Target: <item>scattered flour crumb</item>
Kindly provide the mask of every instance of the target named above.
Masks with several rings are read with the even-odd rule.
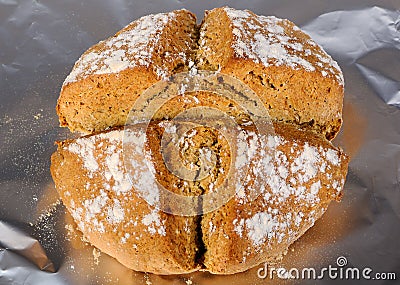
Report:
[[[97,266],[99,263],[99,259],[101,255],[101,251],[95,248],[93,248],[93,254],[94,262]]]

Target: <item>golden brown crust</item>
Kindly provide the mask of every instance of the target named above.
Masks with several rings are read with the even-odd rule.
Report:
[[[94,46],[83,54],[64,83],[57,106],[57,111],[62,126],[67,126],[73,131],[88,133],[104,130],[110,127],[123,125],[132,105],[141,93],[164,77],[182,71],[188,71],[196,56],[197,69],[218,70],[222,73],[234,76],[245,83],[256,92],[268,109],[271,117],[279,121],[291,122],[323,134],[331,141],[339,131],[342,122],[343,82],[342,74],[337,64],[314,41],[291,22],[273,17],[258,16],[251,12],[236,10],[226,7],[213,9],[207,13],[203,21],[199,39],[194,15],[185,10],[147,16],[132,23],[112,37]],[[142,25],[155,28],[149,29],[142,37],[136,38],[137,31]]]
[[[348,158],[342,151],[333,147],[329,142],[309,131],[302,131],[290,125],[281,123],[274,125],[277,140],[273,142],[274,146],[259,158],[262,162],[263,166],[251,169],[249,175],[253,178],[247,183],[243,193],[237,193],[233,199],[217,210],[202,216],[202,236],[205,248],[205,256],[204,263],[206,270],[216,274],[230,274],[244,271],[264,262],[271,262],[281,258],[291,244],[307,231],[326,210],[329,204],[333,199],[339,201],[347,172]],[[268,143],[268,139],[261,139],[261,145]],[[256,199],[250,199],[254,192],[258,193]]]
[[[176,274],[185,273],[197,270],[198,266],[195,261],[198,249],[197,232],[198,217],[180,217],[166,214],[149,205],[131,186],[122,164],[122,131],[115,130],[109,132],[58,143],[58,150],[52,156],[51,172],[62,201],[74,218],[78,226],[90,243],[106,253],[112,256],[129,268],[139,271],[153,272],[160,274]]]
[[[52,156],[51,173],[63,202],[90,243],[112,256],[131,269],[162,274],[180,274],[202,269],[218,274],[229,274],[244,271],[260,263],[276,259],[324,213],[331,201],[340,199],[348,164],[347,156],[329,142],[339,131],[342,118],[343,80],[340,68],[318,45],[289,21],[224,7],[206,13],[199,36],[195,16],[186,10],[146,16],[132,23],[112,37],[94,46],[81,56],[63,85],[57,107],[61,125],[91,135],[58,143],[58,150]],[[212,118],[217,124],[215,129],[188,123],[193,130],[185,132],[186,126],[171,127],[171,121],[154,121],[145,130],[141,124],[122,129],[133,103],[149,87],[166,77],[181,71],[187,71],[192,67],[231,75],[248,85],[264,103],[270,113],[249,125],[248,113],[257,111],[244,109],[246,96],[225,98],[208,91],[183,91],[153,113],[155,120],[173,118],[184,110],[196,107],[213,107],[232,118],[241,129],[226,128],[225,133],[232,141],[218,134],[221,118]],[[170,196],[160,192],[155,181],[171,192],[193,199],[193,208],[188,216],[173,215],[159,210],[166,205],[171,213],[184,210],[185,204],[171,204]],[[210,211],[210,202],[194,196],[213,194],[234,184],[233,197],[220,208]],[[172,174],[170,167],[180,164],[195,171],[185,173],[185,177]],[[183,134],[178,143],[171,138],[162,146],[163,135],[170,132]],[[132,158],[127,156],[125,147],[137,149]],[[179,154],[169,149],[174,146],[179,147]],[[206,169],[209,175],[197,180]],[[232,87],[231,93],[241,92]],[[236,176],[230,177],[232,168]],[[204,214],[195,217],[196,211]],[[273,123],[267,122],[270,115]]]
[[[163,78],[167,77],[176,72],[188,70],[188,62],[194,60],[194,53],[197,43],[196,17],[186,9],[163,14],[149,15],[136,20],[120,31],[116,35],[98,43],[85,52],[76,63],[71,73],[64,82],[57,105],[57,110],[61,126],[66,126],[72,131],[78,131],[85,134],[104,130],[110,127],[124,125],[128,114],[137,97],[145,90]]]
[[[122,162],[122,138],[134,146],[140,146],[140,137],[144,137],[142,130],[134,126],[124,131],[120,129],[59,143],[58,150],[52,157],[52,174],[61,198],[87,239],[98,248],[116,258],[129,268],[163,274],[185,273],[197,270],[202,266],[208,271],[218,274],[228,274],[243,271],[264,261],[270,261],[278,257],[323,214],[331,200],[339,200],[347,169],[347,157],[323,138],[309,131],[302,131],[288,124],[274,123],[275,133],[258,134],[250,127],[244,127],[242,134],[244,139],[236,141],[238,145],[257,139],[260,151],[243,162],[249,167],[246,171],[240,163],[234,165],[236,173],[247,171],[247,176],[241,177],[236,184],[243,186],[236,189],[236,194],[228,203],[216,210],[197,217],[182,217],[164,213],[149,205],[140,194],[153,196],[149,200],[162,202],[163,196],[156,189],[151,179],[147,177],[142,167],[146,164],[137,157],[134,164],[138,177],[145,177],[144,182],[132,181],[136,188],[129,183],[128,173]],[[197,195],[210,193],[229,179],[226,175],[231,167],[227,141],[207,127],[197,127],[185,134],[180,145],[184,159],[189,163],[200,165],[199,149],[210,148],[216,155],[216,163],[210,175],[199,181],[186,181],[173,175],[166,166],[160,149],[163,134],[169,125],[165,122],[152,122],[147,129],[147,140],[146,147],[156,174],[156,180],[170,191],[183,195]],[[254,153],[255,144],[249,143],[249,153]],[[266,129],[264,122],[258,122],[259,130]],[[206,206],[199,202],[198,207]],[[207,251],[202,251],[203,245]]]
[[[291,122],[324,134],[329,140],[333,139],[340,129],[342,118],[343,90],[343,80],[341,71],[337,64],[310,37],[289,21],[271,17],[259,16],[249,11],[241,11],[225,7],[211,10],[206,15],[201,27],[200,34],[199,48],[197,58],[200,67],[205,69],[218,70],[222,73],[232,75],[241,80],[256,92],[268,109],[271,117],[278,120]]]

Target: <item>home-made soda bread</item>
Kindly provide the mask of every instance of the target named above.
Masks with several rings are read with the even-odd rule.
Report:
[[[322,48],[290,21],[272,17],[258,16],[251,12],[224,7],[211,10],[207,13],[200,27],[196,26],[195,16],[186,10],[173,11],[169,13],[145,16],[127,26],[114,36],[93,46],[81,56],[63,85],[57,107],[61,126],[66,126],[72,131],[79,131],[86,134],[125,124],[130,108],[141,93],[159,80],[164,80],[172,74],[188,70],[194,67],[198,69],[213,70],[234,76],[252,88],[264,103],[272,119],[285,122],[290,122],[324,135],[330,140],[334,138],[341,126],[343,97],[343,77],[339,66]]]
[[[348,157],[330,143],[339,130],[342,118],[343,78],[339,66],[312,39],[289,21],[224,7],[208,11],[200,27],[196,25],[196,16],[186,10],[146,16],[133,22],[112,37],[93,46],[81,56],[63,85],[57,106],[61,125],[89,135],[77,139],[58,142],[58,149],[51,157],[51,173],[62,201],[89,242],[131,269],[161,274],[178,274],[204,270],[217,274],[230,274],[244,271],[259,264],[280,258],[292,243],[308,230],[325,211],[331,201],[340,199],[348,167]],[[176,73],[187,72],[173,78],[202,76],[207,71],[215,72],[217,85],[230,87],[227,97],[207,89],[189,90],[183,84],[163,106],[151,105],[149,101],[161,99],[147,96],[146,89],[161,81],[161,93],[166,92],[167,81]],[[146,103],[154,118],[148,125],[142,122],[123,127],[134,104],[144,98],[145,108],[129,119],[129,124],[145,112]],[[197,117],[187,122],[181,114],[193,108]],[[241,87],[227,81],[227,76],[245,84]],[[211,110],[217,109],[226,116],[215,115]],[[173,195],[185,198],[178,204]],[[249,91],[257,100],[247,97]],[[233,126],[223,120],[232,120]]]
[[[310,131],[301,131],[292,126],[281,123],[274,123],[275,133],[260,134],[245,125],[234,139],[240,149],[248,149],[248,160],[241,161],[241,154],[231,166],[227,142],[216,130],[204,126],[193,128],[180,138],[178,146],[183,159],[202,167],[199,157],[201,149],[208,148],[215,156],[217,162],[210,171],[211,175],[200,181],[186,181],[172,174],[164,163],[160,145],[164,132],[170,132],[173,127],[168,121],[150,123],[145,133],[139,128],[119,129],[58,143],[58,150],[53,154],[51,170],[57,189],[65,205],[90,243],[112,256],[128,267],[136,270],[164,274],[185,273],[200,269],[220,274],[241,272],[262,262],[275,260],[324,213],[331,200],[339,200],[347,170],[347,157],[323,138]],[[156,180],[170,191],[187,196],[196,196],[214,191],[228,179],[229,167],[233,167],[236,173],[247,172],[245,179],[240,180],[233,198],[219,209],[197,216],[182,216],[165,213],[157,209],[163,198],[155,184]],[[155,171],[155,180],[146,174],[146,162],[139,157],[129,157],[136,174],[128,173],[123,162],[123,141],[134,149],[145,152],[147,160]],[[197,207],[204,206],[199,199]],[[154,201],[153,206],[145,201]]]

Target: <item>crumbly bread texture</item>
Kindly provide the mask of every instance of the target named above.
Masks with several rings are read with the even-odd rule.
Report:
[[[220,274],[229,274],[243,271],[260,263],[277,258],[324,213],[331,200],[339,200],[347,170],[347,157],[323,138],[310,131],[301,131],[289,124],[274,123],[275,133],[258,133],[250,126],[244,126],[233,139],[239,150],[247,150],[246,154],[241,152],[232,165],[228,141],[215,130],[202,126],[192,128],[181,136],[178,142],[166,141],[167,145],[171,143],[177,144],[182,162],[199,169],[207,167],[201,157],[208,157],[208,163],[215,154],[213,168],[209,170],[210,175],[198,181],[187,181],[171,173],[162,154],[161,141],[165,132],[180,133],[170,121],[152,122],[145,132],[134,126],[124,130],[119,129],[58,143],[58,150],[52,156],[51,172],[63,202],[88,240],[96,247],[114,257],[126,266],[135,270],[164,274],[185,273],[201,269]],[[214,191],[227,180],[230,167],[234,167],[234,172],[247,174],[237,178],[234,196],[229,202],[217,210],[198,216],[181,217],[157,210],[158,203],[166,203],[155,184],[156,180],[170,191],[187,196],[206,194]],[[146,153],[147,161],[155,174],[155,179],[148,176],[145,170],[148,165],[139,156],[128,157],[133,171],[128,173],[123,161],[123,139],[125,145]],[[197,207],[205,207],[199,199]],[[180,206],[172,203],[170,207]]]
[[[334,138],[340,128],[342,120],[342,107],[344,84],[342,73],[336,62],[317,44],[313,40],[290,21],[270,16],[259,16],[249,11],[243,11],[225,7],[211,10],[206,15],[201,26],[198,53],[197,57],[199,68],[204,69],[218,70],[222,73],[230,74],[243,81],[258,94],[268,109],[271,117],[278,120],[292,122],[324,134],[329,141]]]
[[[124,125],[128,114],[137,97],[150,86],[174,73],[188,70],[189,61],[194,62],[197,40],[196,17],[186,9],[167,13],[144,16],[128,25],[115,35],[89,48],[78,60],[63,84],[57,106],[57,111],[61,126],[67,126],[72,131],[78,131],[85,134],[104,130],[110,127]]]
[[[243,11],[225,7],[211,10],[207,13],[200,27],[196,26],[195,16],[186,10],[174,11],[169,13],[145,16],[133,22],[114,36],[93,46],[81,56],[63,85],[57,107],[61,125],[86,134],[124,125],[130,108],[141,93],[158,81],[178,72],[187,71],[191,68],[212,70],[231,75],[242,81],[255,91],[267,108],[272,119],[279,121],[295,123],[303,128],[310,129],[323,134],[329,140],[333,139],[339,130],[342,122],[343,87],[343,77],[339,66],[322,48],[290,21],[271,17],[259,16],[247,10]]]

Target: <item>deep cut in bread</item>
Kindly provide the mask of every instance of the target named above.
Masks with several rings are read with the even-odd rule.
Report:
[[[126,266],[135,270],[164,274],[186,273],[201,269],[220,274],[242,272],[260,263],[277,258],[323,214],[332,200],[339,200],[347,170],[347,157],[323,138],[310,131],[301,131],[292,126],[281,123],[274,123],[275,134],[259,134],[249,127],[244,127],[234,139],[240,149],[248,149],[248,160],[243,160],[242,153],[232,166],[228,142],[215,130],[202,126],[193,128],[182,136],[178,145],[183,160],[200,168],[204,161],[199,159],[201,151],[206,148],[215,155],[215,163],[208,176],[198,181],[187,181],[172,174],[166,165],[162,154],[161,141],[164,133],[175,129],[169,121],[150,124],[145,135],[141,129],[134,126],[124,131],[119,129],[59,143],[57,152],[53,154],[51,170],[58,191],[65,205],[90,243],[117,259]],[[237,181],[233,198],[219,209],[196,216],[183,217],[158,210],[159,203],[165,203],[153,179],[146,174],[146,162],[137,157],[129,157],[135,173],[128,173],[123,162],[122,140],[135,149],[145,146],[147,161],[154,170],[156,180],[168,190],[181,195],[194,196],[215,191],[228,180],[229,167],[233,167],[235,173],[247,173]],[[179,205],[167,201],[169,208],[179,208]],[[201,208],[207,206],[199,200],[196,205]],[[150,205],[145,201],[153,201],[155,206]],[[256,146],[261,152],[255,151]]]
[[[340,201],[347,171],[348,157],[330,143],[341,127],[344,82],[340,68],[324,50],[290,21],[257,15],[251,12],[224,7],[208,11],[201,25],[197,27],[195,15],[186,10],[146,16],[133,22],[113,36],[93,46],[81,56],[63,85],[57,106],[61,126],[89,135],[77,139],[58,142],[58,149],[51,157],[51,174],[64,204],[89,242],[133,270],[164,274],[180,274],[203,270],[216,274],[231,274],[244,271],[263,262],[269,262],[281,258],[291,244],[307,231],[326,210],[332,200]],[[219,87],[208,89],[188,81],[196,76],[208,80],[204,86]],[[136,102],[144,103],[136,105],[134,116],[127,117]],[[142,121],[150,112],[152,119],[148,125]],[[175,94],[164,102],[167,91]],[[172,85],[176,79],[181,85]],[[215,75],[207,77],[209,70]]]
[[[331,141],[339,131],[342,120],[343,88],[343,77],[339,66],[322,48],[290,21],[271,17],[259,16],[251,12],[224,7],[214,9],[206,13],[199,34],[194,15],[186,10],[174,11],[169,13],[145,16],[133,22],[114,36],[92,47],[81,56],[63,85],[57,107],[61,126],[68,126],[71,131],[79,131],[86,134],[125,124],[128,113],[139,95],[150,86],[172,74],[188,70],[193,67],[198,69],[211,70],[236,77],[252,88],[264,103],[272,119],[285,122],[290,122],[323,134]]]

